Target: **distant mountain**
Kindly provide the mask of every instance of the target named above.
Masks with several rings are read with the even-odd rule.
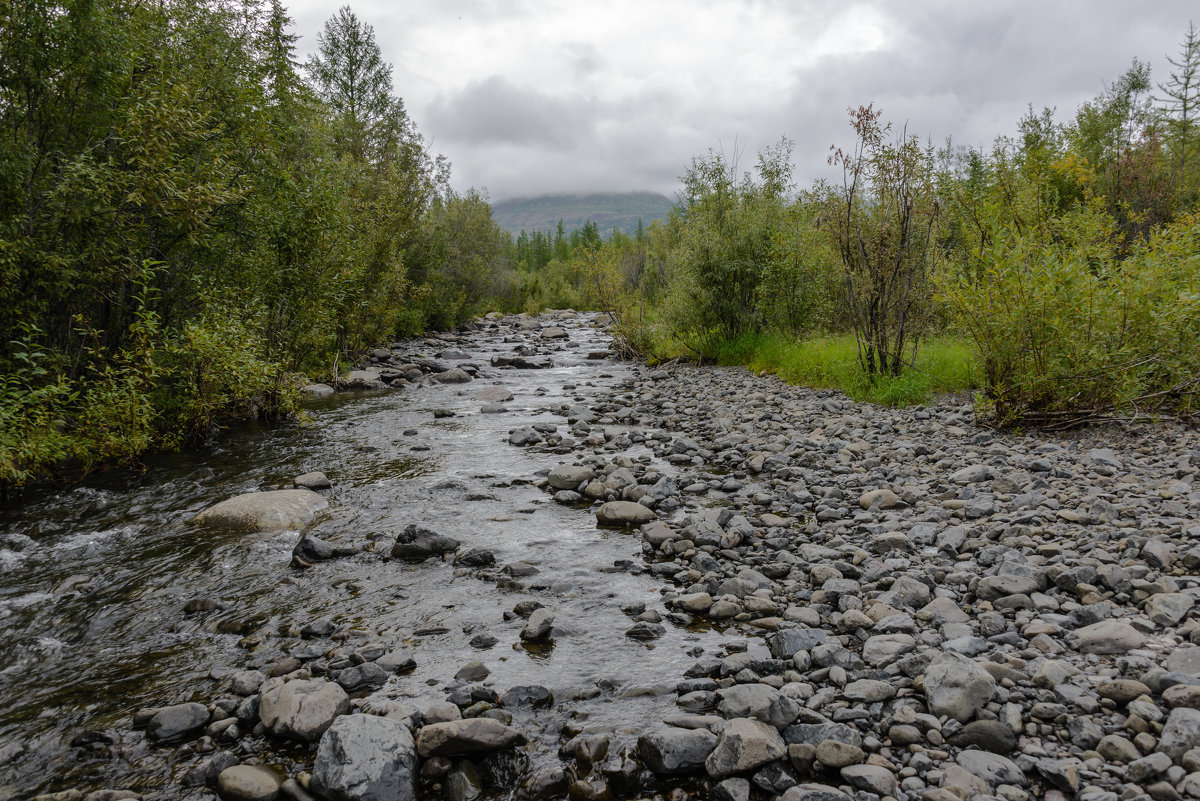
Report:
[[[523,230],[531,232],[536,230],[553,232],[561,218],[566,232],[581,228],[589,220],[596,223],[602,236],[607,236],[615,226],[627,233],[635,233],[640,218],[647,228],[653,220],[665,218],[674,202],[660,194],[648,192],[622,193],[559,195],[512,199],[492,203],[492,216],[500,227],[516,234]]]

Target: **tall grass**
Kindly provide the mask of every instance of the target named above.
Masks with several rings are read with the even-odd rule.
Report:
[[[748,334],[722,343],[718,352],[718,363],[728,365],[743,365],[754,372],[775,374],[788,383],[818,388],[837,388],[855,400],[889,406],[909,406],[928,402],[935,394],[961,392],[978,387],[980,378],[973,349],[967,341],[944,335],[927,339],[918,352],[915,365],[905,369],[899,377],[881,376],[871,381],[860,367],[854,335],[826,335],[800,340],[769,334]]]

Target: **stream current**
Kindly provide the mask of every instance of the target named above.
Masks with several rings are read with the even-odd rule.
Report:
[[[154,456],[141,472],[109,471],[66,489],[37,489],[0,512],[0,800],[65,789],[129,788],[149,798],[203,797],[209,791],[181,787],[183,777],[202,755],[150,745],[129,723],[137,709],[190,701],[212,702],[224,673],[248,667],[265,668],[313,642],[297,636],[306,622],[326,618],[338,625],[337,644],[409,648],[418,665],[359,702],[407,701],[417,706],[445,699],[459,667],[478,658],[491,672],[485,683],[499,692],[516,685],[543,685],[574,701],[569,712],[516,719],[533,741],[531,760],[556,758],[536,749],[539,735],[556,740],[565,715],[632,741],[638,729],[673,712],[673,682],[696,660],[687,651],[716,648],[720,635],[666,624],[667,634],[649,645],[624,636],[632,621],[621,609],[635,603],[658,609],[662,578],[613,566],[641,562],[640,539],[623,531],[598,529],[588,508],[558,505],[530,482],[541,472],[575,457],[509,446],[507,433],[518,426],[549,422],[566,434],[565,409],[610,394],[632,368],[587,354],[608,348],[608,337],[582,317],[564,321],[571,339],[555,344],[504,322],[461,336],[404,343],[404,355],[436,358],[443,350],[463,350],[480,371],[471,383],[415,385],[378,393],[345,393],[307,403],[307,425],[245,426],[202,452]],[[323,470],[334,484],[323,492],[330,504],[311,531],[334,544],[361,546],[364,552],[299,570],[289,563],[300,532],[240,534],[203,531],[189,523],[198,511],[239,493],[290,486],[293,476]],[[527,561],[539,572],[516,581],[458,568],[449,560],[411,564],[388,558],[397,533],[413,522],[495,554],[497,566]],[[553,644],[527,648],[517,635],[526,621],[503,614],[527,598],[543,603],[556,613]],[[550,357],[553,367],[537,370],[492,368],[491,357],[510,354],[523,343]],[[311,766],[311,748],[261,752],[264,761],[290,773]],[[482,414],[478,391],[500,385],[515,395],[502,414]],[[499,640],[489,649],[472,648],[468,641],[484,632]],[[623,455],[650,460],[650,451],[636,446]]]

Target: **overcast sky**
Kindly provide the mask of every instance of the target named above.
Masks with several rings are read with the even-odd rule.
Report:
[[[1164,81],[1191,17],[1200,23],[1200,8],[1194,0],[986,2],[971,0],[835,2],[756,0],[606,0],[602,2],[528,2],[524,0],[354,0],[350,5],[361,20],[373,26],[384,57],[392,63],[394,88],[432,148],[450,158],[454,188],[486,188],[492,200],[549,193],[651,190],[673,196],[690,158],[711,148],[742,153],[740,164],[749,169],[757,152],[786,136],[795,142],[796,177],[802,185],[829,173],[825,161],[830,144],[850,144],[847,108],[874,102],[892,122],[924,137],[986,147],[999,135],[1012,135],[1028,104],[1056,107],[1062,120],[1120,76],[1135,56],[1151,64],[1155,82]],[[305,59],[337,3],[291,0],[299,53]]]

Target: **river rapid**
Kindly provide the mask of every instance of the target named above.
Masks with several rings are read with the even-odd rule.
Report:
[[[641,569],[641,542],[624,531],[599,529],[587,506],[558,505],[531,483],[561,461],[552,454],[508,445],[511,428],[547,423],[567,434],[566,410],[610,393],[627,378],[631,367],[598,357],[610,341],[591,317],[566,316],[567,340],[540,338],[537,329],[491,323],[472,333],[398,344],[407,356],[434,359],[455,350],[453,364],[479,367],[474,381],[463,384],[414,383],[401,389],[335,395],[307,403],[308,423],[252,426],[228,433],[206,451],[150,457],[141,472],[110,471],[66,489],[35,489],[0,514],[0,800],[68,789],[128,788],[148,798],[200,797],[210,791],[182,786],[206,746],[155,747],[129,725],[137,709],[193,701],[208,703],[231,670],[269,667],[315,643],[299,635],[306,623],[328,619],[337,627],[332,640],[315,644],[350,649],[369,644],[410,650],[417,667],[354,701],[366,709],[392,700],[421,705],[444,700],[458,670],[472,659],[485,663],[491,688],[542,684],[574,702],[569,717],[618,734],[625,725],[668,713],[675,706],[656,684],[682,675],[702,648],[715,648],[719,634],[666,624],[666,635],[648,644],[625,636],[633,606],[654,603],[664,583]],[[303,570],[290,565],[299,532],[231,533],[199,529],[190,522],[199,511],[236,494],[291,486],[292,478],[315,469],[326,473],[334,486],[323,492],[330,505],[311,530],[317,537],[362,551]],[[450,559],[411,564],[387,557],[398,532],[414,523],[495,554],[497,568],[520,562],[522,577],[456,567]],[[555,632],[549,644],[526,644],[517,636],[525,620],[504,614],[529,598],[555,609]],[[274,750],[255,740],[261,761],[288,774],[311,766],[312,748]],[[518,349],[550,357],[547,369],[496,369],[490,360]],[[514,394],[501,413],[483,413],[477,393],[498,385]],[[524,725],[552,729],[565,721],[545,715]],[[484,650],[468,644],[484,632],[498,641]],[[650,451],[633,447],[623,455],[649,462]]]

